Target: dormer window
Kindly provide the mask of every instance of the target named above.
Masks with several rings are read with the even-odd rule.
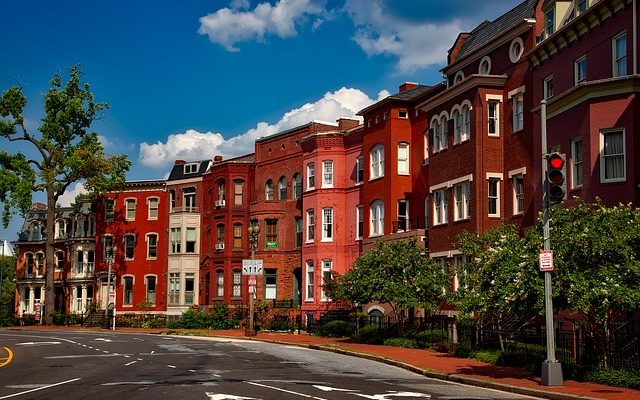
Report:
[[[547,37],[551,35],[555,32],[555,8],[551,8],[551,9],[545,12],[545,32]]]
[[[456,84],[460,82],[464,79],[464,75],[463,71],[458,71],[455,75],[454,80],[454,84]]]
[[[199,167],[199,163],[190,163],[184,165],[184,174],[190,174],[198,172]]]
[[[586,11],[587,7],[588,7],[587,0],[576,0],[575,3],[575,14],[578,15],[579,15]]]
[[[399,110],[398,113],[398,118],[402,119],[406,119],[408,118],[408,114],[407,110]]]
[[[481,60],[479,64],[478,73],[482,75],[486,75],[490,74],[491,68],[491,60],[488,56],[484,56]]]

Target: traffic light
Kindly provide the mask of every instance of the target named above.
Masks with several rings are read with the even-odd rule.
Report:
[[[565,179],[565,161],[564,156],[558,153],[550,153],[547,158],[547,170],[548,192],[550,201],[557,203],[561,202],[565,195],[566,190]]]

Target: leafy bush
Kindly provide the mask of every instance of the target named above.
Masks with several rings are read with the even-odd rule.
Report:
[[[328,337],[349,337],[352,335],[355,328],[354,324],[347,321],[339,320],[335,320],[325,324],[320,328],[318,332],[319,336]]]
[[[420,348],[418,343],[413,339],[405,338],[386,338],[388,339],[384,339],[384,345],[399,347],[408,348]]]
[[[374,325],[366,325],[360,329],[359,334],[359,340],[364,343],[373,344],[382,344],[384,337],[382,330],[378,326]]]
[[[419,344],[420,348],[434,347],[435,344],[441,344],[446,343],[448,339],[447,332],[442,329],[429,329],[414,333],[410,336]]]
[[[611,386],[631,388],[634,389],[640,389],[640,370],[634,369],[627,370],[611,369],[598,369],[587,372],[585,376],[586,380]]]

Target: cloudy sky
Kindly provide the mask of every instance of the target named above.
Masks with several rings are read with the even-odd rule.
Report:
[[[108,102],[111,108],[94,126],[109,153],[127,153],[134,163],[128,179],[163,179],[175,159],[196,160],[221,155],[226,158],[252,152],[254,140],[313,120],[334,121],[339,117],[349,117],[379,99],[396,92],[398,85],[406,81],[433,84],[440,82],[440,71],[446,60],[446,52],[460,32],[469,31],[485,19],[492,20],[518,4],[520,0],[276,0],[96,1],[76,0],[26,0],[2,3],[0,10],[5,17],[0,25],[0,91],[19,84],[28,96],[27,124],[33,131],[38,128],[42,107],[41,94],[46,91],[52,74],[71,65],[80,64],[97,100]],[[0,238],[14,239],[19,222],[14,221],[8,230],[0,229]]]

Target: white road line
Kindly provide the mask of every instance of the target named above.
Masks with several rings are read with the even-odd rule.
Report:
[[[246,383],[252,385],[266,388],[291,394],[313,399],[320,400],[329,400],[327,399],[313,396],[302,393],[291,391],[284,389],[272,386],[261,384],[256,382],[246,381]]]
[[[191,369],[187,371],[194,373],[197,371]]]
[[[82,344],[83,347],[87,347],[87,345],[86,344]]]
[[[143,359],[141,358],[137,358],[138,361],[143,361]]]
[[[167,367],[176,369],[175,368],[177,367],[173,365],[166,365],[168,366]]]
[[[134,340],[143,341],[145,340],[138,338],[133,338]]]
[[[37,391],[42,390],[61,385],[69,383],[80,380],[82,378],[77,378],[69,380],[53,384],[44,386],[26,391],[0,397],[0,400],[6,399],[10,398]]]
[[[132,356],[126,355],[124,355],[125,358],[129,358]]]
[[[96,351],[100,351],[100,349],[99,348],[95,348]]]
[[[133,364],[138,362],[135,360],[133,361],[132,361],[128,363],[124,364],[124,366],[128,366]]]
[[[150,354],[154,354],[155,350],[152,350]]]
[[[117,355],[113,354],[87,354],[83,355],[69,355],[53,356],[49,356],[43,358],[45,359],[64,359],[83,358],[104,357],[114,357]]]
[[[103,351],[103,353],[109,353],[109,351],[105,351],[107,350]]]

